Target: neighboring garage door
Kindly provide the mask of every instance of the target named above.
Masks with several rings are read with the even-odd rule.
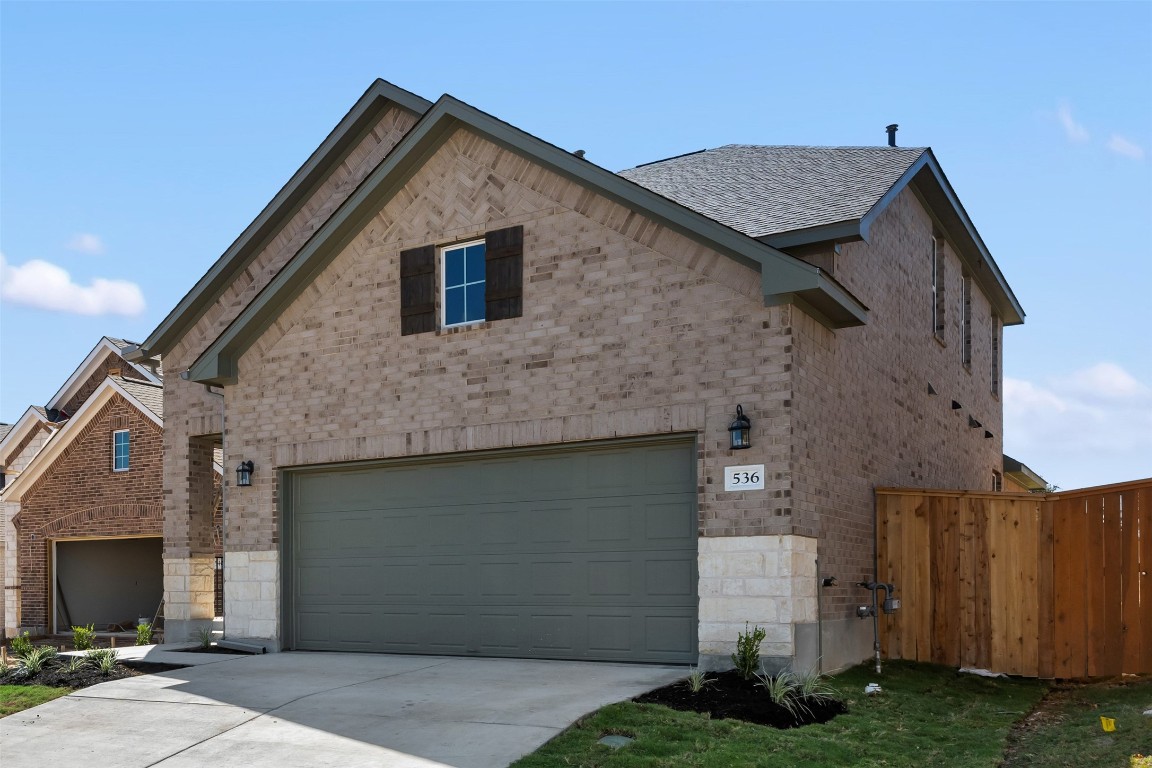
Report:
[[[103,539],[61,539],[54,542],[55,585],[52,600],[55,610],[55,632],[67,631],[71,626],[92,624],[98,632],[113,626],[135,627],[138,619],[146,617],[150,620],[158,611],[163,594],[162,537]]]
[[[696,662],[697,507],[694,443],[683,442],[647,444],[632,443],[384,465],[294,471],[287,475],[288,645],[298,649],[688,663]]]

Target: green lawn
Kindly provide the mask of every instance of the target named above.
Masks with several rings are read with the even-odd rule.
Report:
[[[0,685],[0,717],[7,716],[52,700],[70,693],[69,689],[44,686]]]
[[[878,677],[868,664],[853,668],[830,680],[848,703],[850,712],[826,724],[784,731],[649,705],[622,703],[604,708],[515,764],[515,768],[574,766],[616,768],[674,766],[725,768],[736,765],[770,768],[899,767],[992,768],[1000,764],[1012,725],[1032,710],[1049,688],[1040,681],[993,679],[958,674],[953,668],[888,661]],[[609,733],[635,737],[634,743],[615,751],[596,742]],[[878,681],[885,691],[879,696],[863,696],[865,684]]]

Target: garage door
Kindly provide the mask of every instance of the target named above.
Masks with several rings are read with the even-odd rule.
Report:
[[[693,663],[696,659],[696,592],[697,518],[694,445],[690,442],[606,446],[377,466],[296,471],[287,476],[287,643],[298,649]]]

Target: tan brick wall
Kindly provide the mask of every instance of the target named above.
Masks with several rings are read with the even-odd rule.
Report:
[[[850,584],[873,577],[873,486],[990,489],[991,473],[1001,465],[1002,435],[1001,404],[989,389],[991,305],[974,283],[972,293],[972,369],[962,364],[960,320],[963,272],[958,256],[945,244],[945,326],[942,344],[932,331],[931,260],[932,220],[911,191],[906,189],[874,223],[869,243],[845,244],[837,260],[837,278],[872,310],[868,326],[832,332],[796,313],[793,467],[795,471],[794,512],[798,532],[820,537],[821,574],[838,576],[841,586],[823,593],[825,619],[850,619],[856,606],[869,601],[869,593]],[[982,423],[982,428],[969,428],[969,414]],[[964,407],[953,411],[953,399]],[[995,436],[986,440],[985,429]]]
[[[764,308],[757,273],[468,133],[458,133],[437,152],[405,188],[286,311],[277,324],[240,360],[240,384],[227,388],[230,462],[247,457],[260,467],[251,490],[231,497],[229,544],[245,550],[273,549],[277,543],[274,470],[287,453],[330,441],[344,459],[365,459],[675,431],[696,432],[700,438],[701,530],[707,535],[753,535],[789,532],[788,420],[790,340],[789,308]],[[463,240],[515,223],[525,225],[524,317],[415,336],[399,336],[398,252],[405,247]],[[765,463],[769,490],[746,494],[721,492],[723,465]],[[735,458],[727,448],[727,427],[739,402],[754,420],[754,447]],[[669,411],[682,409],[674,426]]]
[[[42,477],[23,495],[16,527],[20,581],[21,627],[49,627],[50,540],[77,537],[160,535],[162,528],[162,430],[150,419],[142,415],[120,395],[116,394],[99,410]],[[126,472],[112,471],[112,431],[119,429],[130,429],[130,469]]]
[[[272,239],[175,347],[164,355],[165,369],[169,372],[164,391],[166,420],[165,447],[168,463],[165,474],[165,557],[185,559],[201,549],[202,536],[198,524],[190,526],[190,486],[195,486],[197,473],[204,470],[189,463],[189,439],[196,436],[218,435],[223,432],[220,401],[207,393],[202,385],[180,380],[177,373],[187,370],[199,355],[288,261],[415,123],[416,116],[404,110],[393,108],[387,111],[327,181],[302,205],[277,236]],[[224,467],[234,467],[236,462],[226,458]]]

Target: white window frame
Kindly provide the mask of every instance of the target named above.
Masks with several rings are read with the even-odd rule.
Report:
[[[112,468],[114,472],[127,472],[130,468],[130,463],[131,443],[130,430],[126,429],[114,431],[112,437]],[[122,434],[127,436],[125,443],[126,450],[124,455],[125,463],[123,467],[117,467],[117,437]]]
[[[999,316],[994,313],[991,316],[990,345],[990,391],[994,396],[999,397],[1001,392],[1001,356],[1002,334],[1002,322]]]
[[[941,238],[933,235],[931,239],[931,258],[930,262],[931,272],[931,294],[932,308],[931,312],[932,324],[932,333],[938,340],[943,341],[945,336],[943,298],[944,300],[943,269],[943,263],[944,255],[941,246]]]
[[[462,250],[474,245],[486,245],[486,240],[482,238],[474,240],[457,243],[439,248],[440,296],[440,313],[441,327],[445,328],[460,327],[486,322],[486,316],[478,319],[455,323],[448,323],[447,318],[447,310],[446,257],[449,252],[457,250]],[[487,281],[486,280],[472,281],[463,283],[466,292],[468,286]]]
[[[970,371],[972,362],[972,277],[964,274],[963,279],[961,302],[961,349],[962,365]]]

